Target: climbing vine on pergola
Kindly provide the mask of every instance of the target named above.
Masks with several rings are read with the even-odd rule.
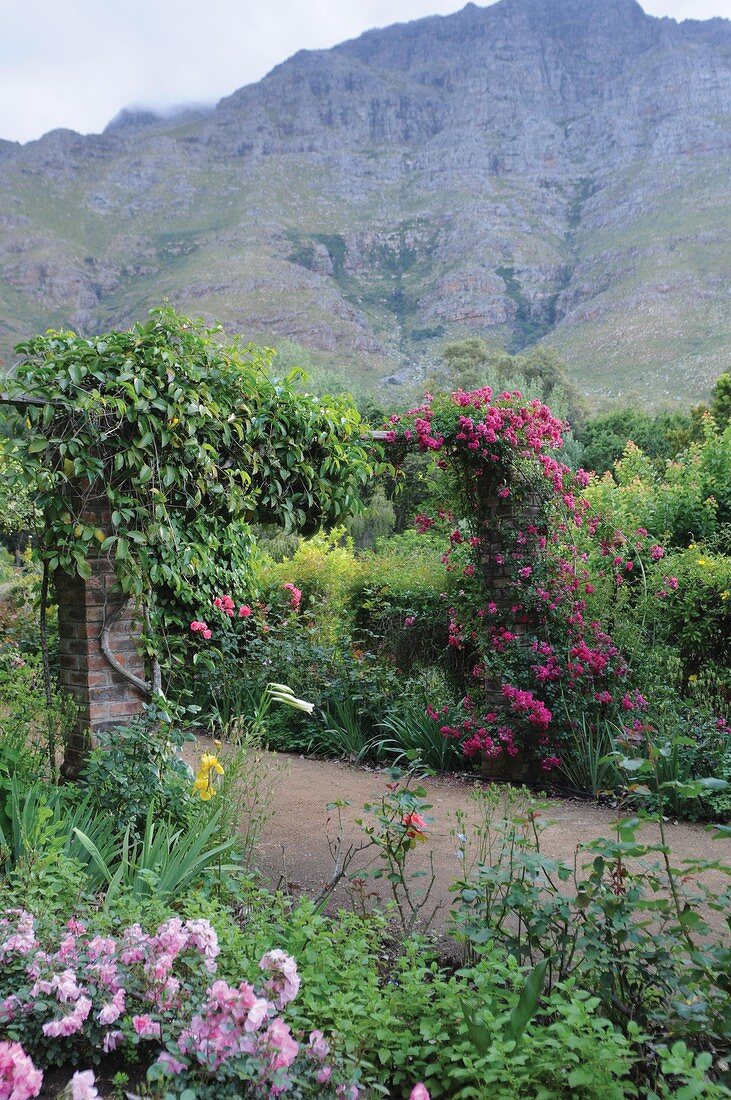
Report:
[[[249,522],[274,522],[306,533],[335,522],[359,507],[359,491],[372,475],[372,464],[361,438],[362,426],[353,402],[343,397],[323,400],[294,391],[294,376],[278,382],[269,374],[274,353],[235,341],[223,344],[220,330],[162,308],[129,331],[87,338],[68,332],[49,332],[17,347],[21,359],[9,383],[12,452],[21,485],[30,488],[43,517],[39,551],[47,568],[90,577],[90,556],[107,555],[124,593],[145,603],[152,649],[186,627],[191,611],[222,590],[243,587],[250,547]]]

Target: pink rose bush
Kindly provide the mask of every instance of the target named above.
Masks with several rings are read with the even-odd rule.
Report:
[[[437,519],[419,514],[415,525],[421,533],[449,521],[447,543],[442,559],[447,571],[459,577],[459,588],[448,614],[448,645],[467,661],[477,685],[452,711],[426,709],[445,737],[456,739],[467,757],[494,758],[532,752],[548,772],[561,765],[563,730],[578,716],[606,716],[620,722],[628,697],[634,710],[648,705],[632,688],[629,666],[591,606],[599,585],[619,592],[637,584],[650,564],[660,561],[666,552],[642,528],[627,537],[592,514],[584,491],[590,477],[584,470],[573,471],[558,458],[565,426],[539,400],[525,401],[518,392],[496,394],[488,387],[470,393],[457,391],[390,418],[389,441],[397,446],[407,444],[439,455],[438,465],[456,471],[455,487],[463,502],[464,517],[457,525],[451,512],[441,511]],[[487,687],[491,706],[484,706]]]
[[[48,1065],[92,1059],[103,1053],[137,1048],[140,1057],[151,1065],[147,1075],[151,1086],[175,1077],[177,1085],[194,1087],[196,1081],[246,1081],[252,1096],[277,1096],[310,1084],[313,1096],[358,1096],[358,1087],[340,1078],[324,1035],[315,1030],[302,1042],[280,1014],[299,992],[300,980],[295,960],[280,949],[267,952],[259,962],[264,979],[261,990],[244,981],[235,986],[216,976],[220,950],[215,930],[206,919],[186,920],[173,916],[150,934],[134,923],[115,936],[98,936],[83,922],[73,920],[51,940],[40,932],[32,915],[22,910],[5,910],[0,918],[0,1029],[18,1041],[0,1043],[0,1100],[26,1100],[39,1094],[43,1077],[30,1055]],[[93,1100],[98,1095],[91,1070],[76,1072],[66,1091],[71,1100]]]

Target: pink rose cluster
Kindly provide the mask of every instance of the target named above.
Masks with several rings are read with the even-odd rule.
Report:
[[[217,610],[222,611],[225,616],[232,619],[236,614],[236,606],[234,600],[230,595],[224,594],[225,595],[213,597],[213,607]],[[239,605],[238,612],[238,617],[243,618],[249,618],[252,614],[252,609],[248,604]]]
[[[288,1091],[294,1080],[288,1071],[308,1075],[322,1088],[318,1095],[357,1098],[357,1087],[335,1081],[329,1046],[320,1031],[313,1031],[306,1045],[297,1041],[279,1014],[296,996],[301,986],[295,959],[278,949],[267,952],[258,964],[266,977],[260,992],[245,981],[236,986],[215,978],[219,948],[216,932],[207,920],[170,918],[150,934],[134,923],[116,937],[95,934],[83,923],[72,919],[52,946],[40,942],[32,915],[22,910],[6,910],[0,920],[0,1028],[12,1021],[17,1028],[31,1015],[42,1020],[41,1031],[48,1040],[73,1040],[76,1050],[112,1052],[124,1041],[157,1046],[157,1070],[169,1075],[253,1072],[263,1095],[275,1096]],[[0,1100],[25,1100],[39,1094],[42,1078],[19,1044],[0,1043]],[[75,1074],[70,1086],[73,1100],[93,1100],[97,1095],[91,1070]]]
[[[193,620],[190,625],[190,629],[192,633],[199,633],[204,640],[209,640],[212,636],[212,632],[207,623],[201,620]]]
[[[588,515],[590,503],[583,491],[591,477],[585,470],[573,471],[555,455],[562,445],[564,426],[539,400],[527,401],[517,392],[495,394],[488,386],[470,393],[459,390],[436,404],[428,394],[424,404],[390,420],[393,439],[451,455],[465,475],[467,496],[489,489],[496,515],[470,515],[451,529],[442,559],[449,572],[459,569],[463,585],[449,610],[447,646],[464,653],[478,672],[473,675],[503,695],[503,705],[481,716],[467,695],[455,716],[441,725],[442,734],[458,739],[466,756],[514,754],[522,747],[538,747],[544,768],[550,770],[562,763],[553,718],[556,707],[575,703],[574,709],[612,707],[617,711],[643,708],[627,685],[630,669],[611,637],[589,613],[589,599],[597,591],[597,577],[589,572],[589,552],[570,544],[570,528],[584,528],[589,538],[600,540],[601,554],[612,560],[608,572],[617,587],[635,585],[644,571],[637,563],[662,561],[666,552],[642,527],[628,535],[613,529],[608,534],[602,516]],[[516,462],[532,460],[547,489],[541,494],[543,519],[532,513],[521,518],[520,481],[513,476]],[[658,597],[667,598],[678,585],[677,578],[665,576]],[[437,521],[422,513],[415,519],[418,532],[429,531]],[[516,501],[509,516],[507,501]]]
[[[37,1069],[20,1044],[2,1040],[0,1044],[0,1100],[28,1100],[39,1095],[42,1086],[43,1074],[41,1070]]]
[[[297,611],[299,608],[302,596],[302,591],[291,582],[286,582],[283,587],[289,594],[289,600],[290,606],[293,610]]]

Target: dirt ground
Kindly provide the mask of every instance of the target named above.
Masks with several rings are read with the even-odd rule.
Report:
[[[270,808],[274,810],[255,853],[255,863],[272,886],[285,886],[292,892],[314,895],[333,877],[334,862],[327,840],[337,834],[336,814],[326,808],[328,803],[345,799],[351,804],[342,810],[347,843],[361,841],[363,834],[355,819],[363,816],[363,805],[380,797],[389,778],[385,771],[293,755],[265,753],[264,762],[272,792]],[[436,931],[442,931],[449,916],[451,896],[449,886],[462,871],[454,834],[463,829],[470,836],[470,823],[476,821],[472,791],[485,783],[471,776],[440,775],[424,781],[430,805],[429,843],[417,847],[409,861],[415,870],[429,871],[429,855],[433,857],[436,880],[427,912],[438,902],[442,904],[433,924]],[[590,801],[550,798],[542,814],[546,826],[541,838],[542,851],[550,858],[573,862],[578,847],[602,836],[610,836],[618,812]],[[681,867],[684,859],[707,858],[731,862],[731,843],[727,840],[714,840],[702,825],[669,822],[665,828],[674,866]],[[352,889],[344,878],[334,891],[330,908],[351,908],[354,903]],[[723,873],[710,871],[704,875],[704,882],[720,891],[725,884]],[[646,825],[639,834],[644,842],[659,842],[658,826]],[[364,866],[373,855],[363,852],[352,864],[352,871]],[[368,880],[367,891],[376,890],[385,897],[385,883]],[[708,914],[720,932],[724,928],[720,914]],[[458,813],[466,814],[466,828],[458,823]],[[593,857],[579,852],[579,865]],[[648,862],[660,860],[654,854]]]

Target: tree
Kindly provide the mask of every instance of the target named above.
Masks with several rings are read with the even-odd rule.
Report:
[[[538,346],[523,354],[513,356],[501,349],[492,349],[480,337],[471,337],[463,340],[450,342],[444,348],[442,354],[446,369],[445,375],[435,380],[436,388],[460,388],[467,391],[489,385],[495,390],[506,389],[518,389],[527,397],[536,397],[553,408],[557,414],[566,418],[574,428],[581,426],[586,418],[586,407],[582,396],[570,380],[565,365],[553,349]]]
[[[711,412],[718,426],[722,431],[731,421],[731,373],[725,372],[719,376],[712,391]]]

